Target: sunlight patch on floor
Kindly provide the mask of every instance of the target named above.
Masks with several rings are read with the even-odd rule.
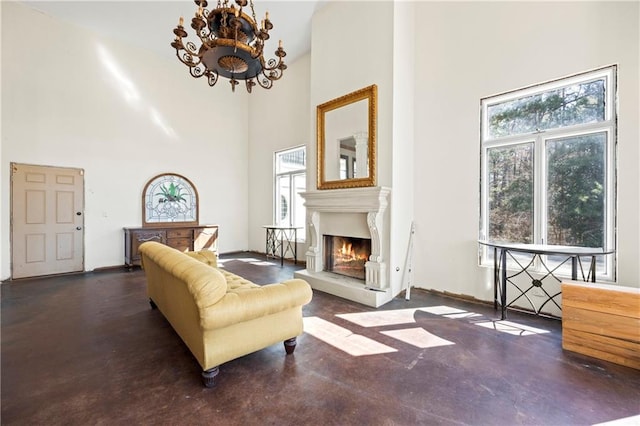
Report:
[[[358,313],[338,314],[336,316],[361,326],[364,327],[375,327],[393,325],[411,323],[415,323],[414,314],[417,309],[401,309],[397,310],[376,311]]]
[[[482,317],[482,315],[477,313],[469,312],[463,312],[459,313],[447,314],[441,315],[447,318],[455,319],[474,318],[478,317]]]
[[[419,308],[419,310],[433,314],[438,315],[445,315],[450,316],[448,315],[465,314],[469,314],[469,312],[461,309],[445,306],[434,306],[428,307]]]
[[[439,337],[427,331],[420,327],[415,328],[403,329],[398,330],[382,331],[381,333],[419,348],[427,348],[450,345],[454,345],[455,343]]]
[[[526,336],[531,335],[549,333],[550,331],[515,323],[510,321],[497,320],[495,321],[490,321],[476,322],[475,325],[514,335]]]
[[[640,414],[635,416],[627,417],[606,422],[602,423],[599,423],[593,426],[636,426],[640,425]]]
[[[304,317],[304,331],[309,334],[322,341],[353,356],[373,355],[394,352],[398,350],[361,335],[355,334],[347,329],[317,317]]]
[[[222,265],[226,262],[235,261],[237,261],[245,263],[249,263],[253,265],[262,266],[274,266],[274,263],[272,262],[254,258],[229,258],[225,259],[219,259],[218,262],[218,266]]]
[[[414,316],[416,311],[420,311],[442,316],[447,318],[458,319],[482,317],[480,314],[446,306],[436,306],[432,307],[428,307],[405,309],[389,310],[355,313],[341,314],[335,315],[338,317],[364,327],[375,327],[404,324],[412,323],[416,322]]]

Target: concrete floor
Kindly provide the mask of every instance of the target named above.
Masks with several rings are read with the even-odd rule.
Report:
[[[115,424],[326,425],[590,425],[640,414],[640,371],[561,350],[561,322],[510,311],[509,323],[495,322],[499,317],[492,307],[413,289],[410,302],[400,297],[377,310],[318,292],[304,310],[305,330],[293,355],[286,357],[282,343],[222,365],[214,389],[203,388],[198,364],[158,310],[151,310],[146,296],[144,272],[137,270],[104,272],[7,282],[1,285],[1,424],[24,424],[111,425]],[[291,277],[295,268],[290,262],[283,267],[254,253],[223,256],[224,267],[262,285]]]

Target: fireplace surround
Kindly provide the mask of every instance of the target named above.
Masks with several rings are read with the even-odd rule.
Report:
[[[305,200],[308,233],[307,238],[308,248],[306,252],[306,269],[295,273],[296,277],[304,279],[315,289],[371,306],[377,307],[389,301],[392,297],[389,285],[388,268],[389,250],[389,213],[387,209],[390,189],[385,187],[366,187],[304,192],[300,194]],[[324,241],[324,235],[332,235],[370,240],[370,254],[365,262],[364,279],[338,274],[326,271]]]

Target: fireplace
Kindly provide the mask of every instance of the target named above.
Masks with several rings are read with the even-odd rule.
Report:
[[[299,194],[305,199],[308,239],[308,247],[306,253],[306,269],[294,272],[294,277],[306,280],[313,289],[325,292],[373,307],[378,307],[392,299],[393,295],[389,283],[389,223],[390,217],[387,209],[390,190],[384,187],[364,187],[304,192]],[[360,272],[351,275],[349,262],[341,262],[339,257],[336,272],[336,256],[331,257],[331,253],[342,249],[343,242],[333,242],[333,249],[326,248],[327,236],[350,237],[353,252],[354,242],[358,244],[365,239],[368,243],[365,256],[355,256],[361,259],[358,265]],[[364,272],[361,268],[364,263]],[[344,251],[348,250],[347,244]]]
[[[324,270],[346,276],[365,281],[365,265],[371,254],[371,239],[330,235],[323,235],[324,243]]]

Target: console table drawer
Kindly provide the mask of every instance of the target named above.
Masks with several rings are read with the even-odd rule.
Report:
[[[167,238],[169,239],[182,238],[193,238],[193,229],[189,228],[190,229],[175,229],[167,230]]]
[[[193,240],[190,238],[170,238],[172,239],[167,239],[167,241],[166,245],[167,245],[180,251],[188,251],[192,250],[192,246]]]

